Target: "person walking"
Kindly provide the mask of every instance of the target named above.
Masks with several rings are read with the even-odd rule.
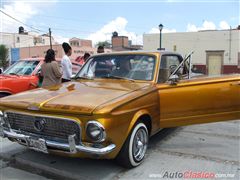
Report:
[[[44,62],[41,66],[41,75],[43,78],[42,87],[52,86],[53,85],[57,85],[61,84],[61,81],[62,73],[60,68],[59,65],[55,59],[55,54],[54,50],[50,49],[48,51],[47,49],[46,55],[44,61]]]
[[[65,54],[62,59],[61,62],[63,74],[62,78],[62,82],[66,82],[71,81],[72,73],[72,65],[71,61],[69,57],[70,57],[72,53],[72,49],[70,45],[68,43],[64,42],[62,45],[63,49],[65,53]]]

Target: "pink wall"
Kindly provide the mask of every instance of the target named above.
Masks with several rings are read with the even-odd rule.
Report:
[[[46,51],[51,47],[47,46],[39,46],[37,47],[28,47],[20,48],[20,59],[26,58],[37,57],[45,57],[45,56]],[[72,59],[76,59],[79,56],[83,56],[85,52],[87,52],[91,55],[95,54],[96,52],[96,48],[88,47],[84,46],[80,47],[74,47],[73,45],[72,50],[72,54],[70,58]],[[61,44],[57,45],[53,45],[52,47],[55,51],[56,55],[56,58],[62,58],[62,57],[64,54],[64,52],[62,48]],[[107,50],[108,52],[110,51],[108,50]]]

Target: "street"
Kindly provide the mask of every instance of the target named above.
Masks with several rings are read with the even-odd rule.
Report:
[[[180,178],[183,173],[193,174],[198,172],[211,173],[220,179],[239,179],[240,175],[240,121],[230,121],[208,124],[196,125],[162,130],[150,139],[148,150],[144,161],[139,167],[128,170],[119,166],[112,160],[102,160],[80,159],[68,158],[36,152],[19,145],[11,142],[6,139],[1,139],[0,156],[1,180],[12,179],[20,179],[24,180],[31,179],[39,180],[50,179],[163,179],[171,179],[171,175],[175,178]]]

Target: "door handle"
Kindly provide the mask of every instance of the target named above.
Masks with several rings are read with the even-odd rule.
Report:
[[[240,86],[240,82],[234,82],[229,84],[232,86]]]

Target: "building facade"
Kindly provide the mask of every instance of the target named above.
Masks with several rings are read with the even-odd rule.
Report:
[[[142,48],[142,46],[140,45],[132,45],[132,43],[128,38],[127,36],[118,36],[118,34],[115,30],[115,32],[113,32],[112,38],[111,42],[112,40],[112,50],[115,51],[122,51],[137,50],[141,50]]]
[[[186,55],[192,51],[195,51],[192,57],[192,61],[195,69],[200,72],[211,75],[225,74],[236,73],[240,73],[240,30],[236,29],[229,29],[231,30],[209,31],[190,32],[178,33],[166,33],[162,34],[162,48],[168,51],[172,51],[177,52],[183,55]],[[155,50],[159,48],[160,44],[160,34],[143,34],[143,50]]]
[[[21,33],[19,30],[19,33],[10,33],[0,32],[0,44],[2,44],[6,46],[9,50],[9,59],[11,64],[15,62],[19,59],[21,58],[21,52],[20,52],[22,48],[26,48],[31,49],[31,48],[36,49],[40,46],[50,46],[50,37],[46,34],[41,35],[35,32],[26,32],[22,31]],[[52,44],[56,44],[53,38],[51,38],[52,42]]]
[[[71,45],[72,49],[72,54],[70,58],[70,59],[74,60],[78,58],[79,57],[81,57],[85,54],[83,53],[88,53],[91,55],[92,55],[97,53],[97,49],[93,47],[92,46],[92,42],[91,40],[87,40],[75,38],[73,38],[69,40],[69,44]],[[32,57],[44,57],[46,53],[46,52],[50,47],[49,45],[42,46],[24,47],[20,48],[20,59],[22,59]],[[61,44],[54,44],[56,45],[52,45],[52,49],[55,51],[56,57],[57,58],[62,58],[64,54],[64,52]],[[111,49],[105,49],[105,52],[111,52]]]
[[[0,32],[0,44],[4,44],[5,45],[9,48],[13,48],[30,47],[37,46],[50,45],[50,37],[47,35],[46,34],[40,35],[34,32],[22,33],[23,34],[15,33],[10,33]],[[53,38],[52,39],[52,44],[55,44],[55,42]]]

